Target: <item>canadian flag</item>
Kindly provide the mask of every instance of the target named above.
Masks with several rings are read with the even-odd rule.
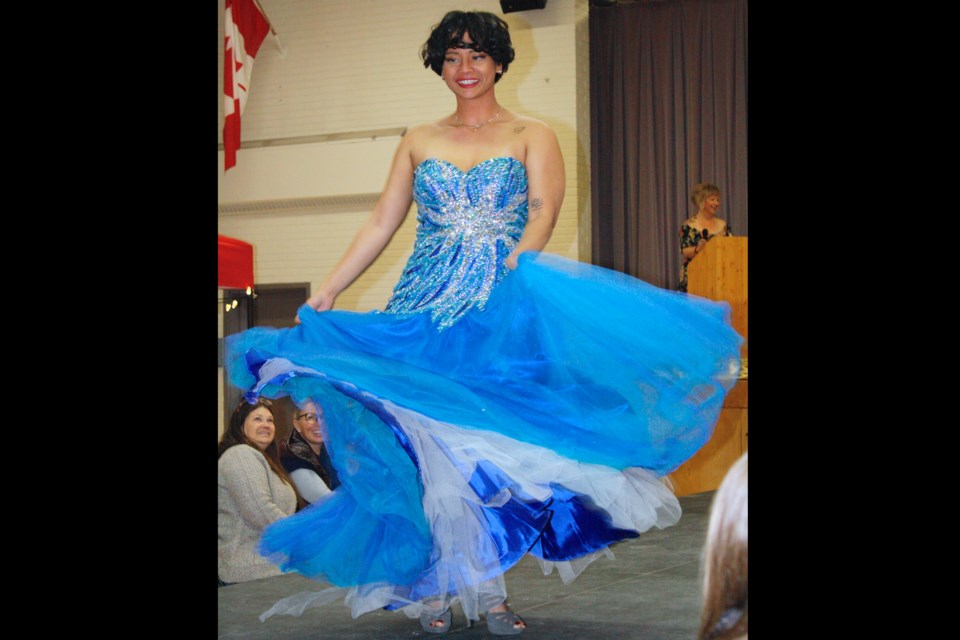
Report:
[[[225,171],[236,165],[236,151],[240,148],[241,116],[247,97],[255,56],[271,28],[268,21],[255,0],[225,0],[225,46],[224,69],[224,121],[223,138]]]

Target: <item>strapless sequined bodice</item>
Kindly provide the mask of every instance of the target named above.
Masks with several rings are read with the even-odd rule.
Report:
[[[482,308],[490,293],[508,271],[503,261],[516,246],[527,222],[527,174],[523,164],[513,157],[495,157],[480,163],[465,172],[447,161],[431,158],[423,161],[414,171],[413,192],[418,211],[418,224],[414,249],[384,311],[391,313],[429,312],[440,329],[449,327],[473,306]]]

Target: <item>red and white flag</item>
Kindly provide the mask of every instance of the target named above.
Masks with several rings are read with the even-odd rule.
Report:
[[[225,0],[224,114],[224,124],[223,135],[225,171],[236,164],[236,153],[240,146],[241,116],[247,97],[255,57],[271,28],[268,21],[255,0]]]

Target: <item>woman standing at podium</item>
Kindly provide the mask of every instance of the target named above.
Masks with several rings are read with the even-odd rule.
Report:
[[[683,258],[680,282],[677,287],[678,291],[687,292],[687,274],[688,265],[713,237],[733,235],[729,225],[722,219],[715,216],[720,204],[720,191],[718,187],[709,183],[701,183],[694,186],[691,197],[692,202],[698,209],[697,213],[683,223],[680,232],[680,245]]]

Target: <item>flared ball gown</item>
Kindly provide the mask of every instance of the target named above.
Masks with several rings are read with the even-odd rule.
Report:
[[[502,574],[528,553],[568,583],[613,543],[677,523],[682,509],[663,477],[692,456],[711,436],[726,394],[738,378],[741,337],[730,327],[728,304],[662,289],[628,275],[541,252],[522,253],[513,272],[503,262],[518,242],[527,220],[527,174],[521,161],[497,156],[464,171],[442,159],[426,159],[414,171],[414,197],[419,210],[415,248],[383,312],[299,309],[299,325],[289,329],[255,328],[227,338],[228,374],[249,398],[291,396],[296,402],[312,399],[324,406],[331,459],[343,484],[323,500],[267,528],[260,549],[286,572],[297,572],[335,587],[291,595],[263,614],[294,613],[344,596],[354,616],[385,606],[418,617],[424,602],[460,605],[472,620],[507,597]]]

